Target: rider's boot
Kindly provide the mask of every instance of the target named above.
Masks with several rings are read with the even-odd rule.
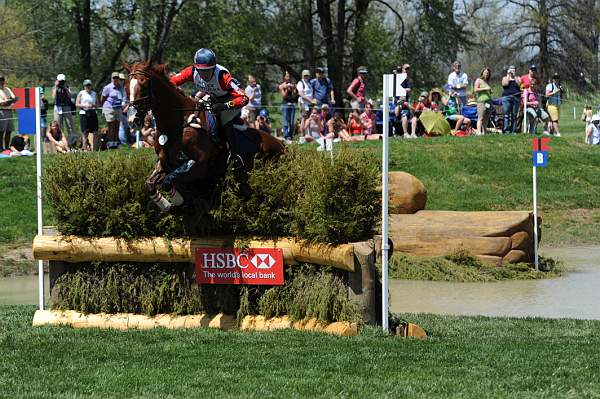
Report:
[[[230,152],[227,161],[228,168],[234,171],[239,171],[245,168],[244,162],[240,154],[236,152],[236,133],[232,122],[228,122],[224,127],[226,137],[229,144],[229,150]]]

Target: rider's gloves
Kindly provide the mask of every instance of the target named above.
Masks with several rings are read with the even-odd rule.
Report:
[[[229,101],[225,103],[215,103],[212,107],[212,112],[217,113],[225,110],[230,109],[233,107],[233,103],[230,101]]]

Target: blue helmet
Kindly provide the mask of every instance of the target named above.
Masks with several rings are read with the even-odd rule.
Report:
[[[215,53],[211,50],[206,48],[201,48],[195,53],[194,60],[194,67],[197,69],[211,69],[215,67],[216,63],[216,57]]]
[[[269,115],[267,110],[265,109],[261,109],[259,113],[259,117],[260,116],[264,118],[268,118]]]

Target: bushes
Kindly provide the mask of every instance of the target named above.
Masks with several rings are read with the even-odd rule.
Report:
[[[332,272],[311,266],[288,268],[285,285],[272,287],[261,286],[211,285],[194,286],[188,264],[96,264],[74,266],[72,270],[58,278],[52,292],[52,307],[59,309],[71,309],[86,313],[141,313],[151,315],[162,313],[178,314],[215,313],[237,314],[240,318],[249,314],[261,314],[268,318],[288,314],[294,321],[313,317],[323,322],[342,321],[358,321],[360,317],[356,308],[348,298],[346,284]]]
[[[179,215],[161,213],[146,194],[143,184],[155,165],[155,155],[150,151],[117,151],[106,153],[77,153],[54,158],[46,168],[44,182],[45,195],[55,214],[58,229],[61,233],[88,236],[116,236],[120,237],[209,235],[224,234],[272,236],[291,235],[313,241],[339,243],[371,238],[380,210],[380,195],[377,189],[379,171],[375,158],[367,152],[351,151],[341,148],[332,162],[328,155],[312,151],[303,151],[292,147],[275,163],[258,162],[246,181],[239,181],[228,175],[223,183],[207,193],[198,192],[195,187],[181,187],[186,197],[186,202]]]

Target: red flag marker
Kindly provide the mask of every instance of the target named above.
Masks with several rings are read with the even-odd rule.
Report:
[[[548,137],[543,137],[541,138],[534,138],[532,141],[532,150],[535,151],[546,151],[550,150],[549,144],[550,142],[550,138]]]

